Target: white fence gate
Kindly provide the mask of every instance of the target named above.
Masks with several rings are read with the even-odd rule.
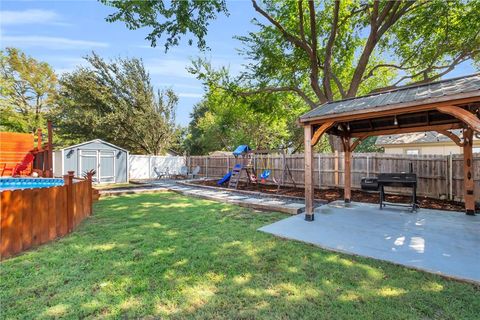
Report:
[[[175,174],[180,173],[181,167],[186,165],[186,161],[185,157],[179,156],[161,156],[139,155],[129,155],[129,179],[152,179],[156,177],[154,170],[155,166],[161,173],[167,171],[171,174]]]

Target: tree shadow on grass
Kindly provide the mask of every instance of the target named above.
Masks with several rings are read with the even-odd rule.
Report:
[[[280,239],[255,230],[259,227],[285,217],[278,213],[258,213],[248,209],[169,194],[150,194],[105,199],[96,204],[94,216],[90,218],[75,232],[63,239],[2,263],[2,280],[0,298],[4,302],[5,316],[32,317],[117,317],[188,318],[215,318],[242,319],[265,318],[277,319],[286,318],[464,318],[475,317],[480,307],[480,291],[473,286],[443,279],[437,276],[415,271],[378,261],[329,252],[307,244]]]

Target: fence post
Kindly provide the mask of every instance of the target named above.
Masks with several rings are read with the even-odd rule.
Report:
[[[66,186],[67,194],[67,227],[69,233],[73,230],[73,217],[74,213],[73,192],[73,183],[74,171],[68,171],[68,174],[64,176],[64,182]]]
[[[334,172],[335,186],[338,187],[339,185],[339,154],[337,150],[335,150],[334,157]]]
[[[318,176],[319,180],[318,185],[319,185],[319,189],[321,189],[321,153],[318,153]]]
[[[209,158],[210,157],[206,156],[204,164],[205,164],[205,177],[208,177],[209,171],[208,173],[209,169]]]
[[[450,154],[446,157],[448,157],[448,176],[449,194],[449,198],[450,200],[454,200],[453,189],[453,159],[451,151]]]
[[[93,173],[94,172],[90,171],[85,175],[87,175],[87,179],[89,186],[89,214],[90,216],[93,212],[93,190],[92,186],[93,178]]]
[[[152,179],[152,173],[151,175],[152,171],[151,156],[150,154],[148,157],[148,179]]]
[[[231,157],[227,156],[227,168],[226,172],[227,174],[230,170],[230,158]]]
[[[369,167],[369,155],[366,155],[366,168],[367,166],[366,171],[366,176],[368,179],[369,175],[369,170],[370,172]]]

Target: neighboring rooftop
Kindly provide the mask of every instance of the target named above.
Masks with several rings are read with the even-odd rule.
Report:
[[[368,109],[374,109],[378,107],[403,105],[418,102],[418,104],[427,103],[433,99],[437,100],[449,100],[460,94],[472,93],[472,96],[480,96],[480,73],[434,82],[427,84],[403,87],[393,90],[375,93],[369,95],[348,99],[330,102],[323,104],[301,116],[299,120],[304,121],[319,117],[331,115],[336,115],[344,113],[353,113]]]
[[[382,136],[378,137],[375,144],[378,145],[409,144],[429,143],[444,142],[451,142],[452,140],[448,137],[444,135],[434,131],[427,132],[423,132],[403,134],[398,134]],[[461,130],[452,130],[450,131],[460,137],[462,137]],[[474,137],[475,141],[478,139]]]

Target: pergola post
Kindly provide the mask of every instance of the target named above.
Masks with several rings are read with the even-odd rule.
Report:
[[[343,139],[344,151],[344,202],[346,203],[350,203],[351,199],[351,152],[350,137],[344,137]]]
[[[309,221],[313,221],[314,219],[313,207],[314,199],[313,174],[313,159],[312,136],[312,125],[308,124],[304,126],[304,156],[305,172],[304,170],[305,178],[305,220]]]
[[[466,213],[468,215],[475,215],[475,203],[474,188],[475,186],[473,172],[473,130],[470,128],[464,130],[463,135],[464,140],[463,145],[464,167],[464,197]]]

